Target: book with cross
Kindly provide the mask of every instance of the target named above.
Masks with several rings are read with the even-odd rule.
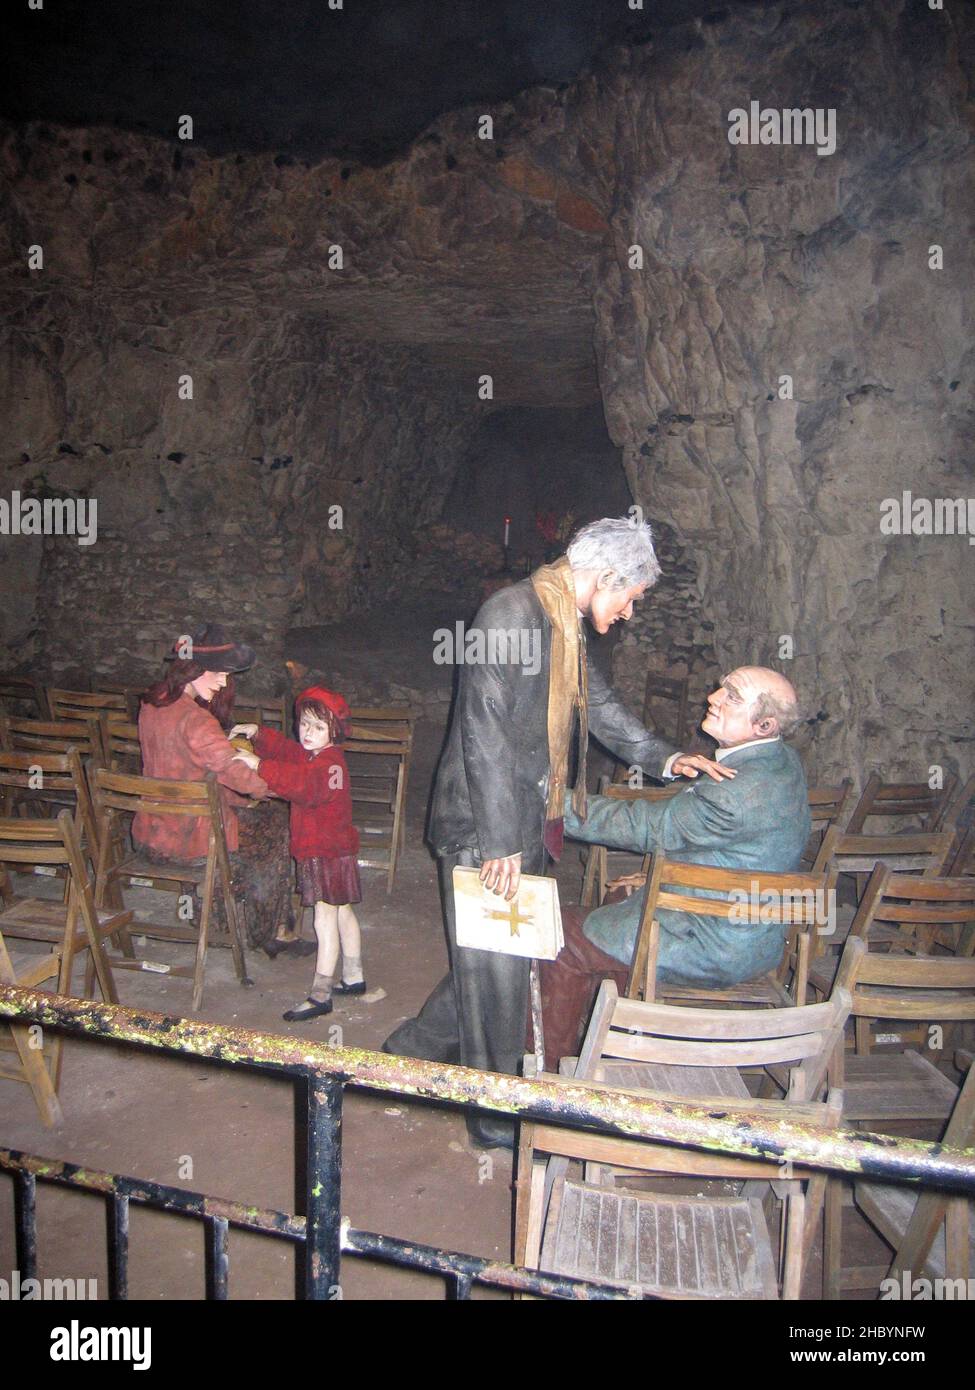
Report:
[[[457,942],[460,946],[538,959],[555,959],[564,944],[557,883],[554,879],[535,875],[522,875],[518,893],[511,902],[484,888],[480,882],[478,869],[457,866],[453,870]]]

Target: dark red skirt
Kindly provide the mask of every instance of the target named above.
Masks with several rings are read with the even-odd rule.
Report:
[[[318,857],[306,860],[296,861],[297,884],[303,906],[311,906],[320,901],[333,905],[342,905],[361,902],[362,894],[357,859],[355,854],[331,858]]]

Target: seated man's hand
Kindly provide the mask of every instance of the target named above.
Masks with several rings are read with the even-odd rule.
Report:
[[[627,897],[645,885],[647,875],[637,873],[629,875],[625,875],[607,882],[606,887],[607,891],[623,889]]]
[[[671,765],[671,773],[675,776],[681,775],[693,779],[703,772],[713,780],[718,782],[725,779],[733,779],[737,774],[735,769],[728,767],[721,763],[696,754],[680,754]]]
[[[231,728],[228,738],[241,737],[252,740],[256,737],[259,725],[255,724],[236,724]]]
[[[511,856],[484,861],[479,874],[479,880],[487,888],[496,894],[503,895],[506,901],[511,901],[517,894],[520,885],[521,869],[521,853]]]

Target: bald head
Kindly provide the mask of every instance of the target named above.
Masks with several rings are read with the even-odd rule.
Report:
[[[779,673],[767,668],[750,666],[737,668],[724,677],[719,688],[708,697],[708,714],[701,727],[723,747],[731,747],[756,739],[792,735],[801,720],[796,693],[791,683]]]

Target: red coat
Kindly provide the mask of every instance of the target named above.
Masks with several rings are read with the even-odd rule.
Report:
[[[208,772],[214,772],[219,782],[228,850],[238,849],[238,826],[234,805],[246,804],[245,798],[234,796],[235,791],[258,799],[267,796],[267,783],[242,762],[234,760],[237,752],[214,716],[185,692],[169,706],[161,707],[142,704],[139,719],[139,735],[143,758],[143,772],[145,777],[202,782]],[[208,826],[205,820],[179,815],[151,815],[139,812],[134,818],[132,832],[134,841],[172,859],[185,860],[206,856],[208,843]]]
[[[314,858],[335,858],[358,853],[360,836],[352,823],[352,804],[349,771],[340,747],[328,746],[316,754],[305,751],[299,743],[272,729],[261,727],[254,741],[254,747],[260,759],[259,774],[271,791],[290,802],[290,847],[292,856],[299,861]]]

